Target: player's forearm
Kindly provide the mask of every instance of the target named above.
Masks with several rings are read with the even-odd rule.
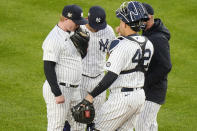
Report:
[[[44,61],[44,72],[47,80],[50,86],[52,91],[55,96],[60,96],[62,94],[60,88],[59,90],[59,86],[57,82],[57,79],[55,71],[55,64],[57,63],[50,61]]]
[[[118,75],[110,71],[107,72],[107,73],[99,83],[94,89],[93,91],[89,93],[91,96],[96,97],[97,96],[110,87],[111,84],[117,79]]]

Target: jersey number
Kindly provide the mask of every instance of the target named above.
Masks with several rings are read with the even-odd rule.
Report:
[[[143,60],[144,58],[144,61],[145,71],[147,69],[149,64],[148,60],[150,59],[151,55],[151,50],[149,49],[145,49]],[[138,50],[136,52],[132,59],[132,62],[135,63],[139,63],[140,59],[142,56],[142,55],[140,51],[140,49],[136,49]]]

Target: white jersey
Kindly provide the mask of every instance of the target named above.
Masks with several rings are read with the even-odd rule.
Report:
[[[113,49],[110,49],[110,56],[106,64],[106,70],[113,72],[119,75],[117,79],[113,83],[110,88],[124,87],[131,88],[143,87],[145,78],[144,77],[144,73],[140,71],[124,74],[120,74],[121,71],[124,71],[134,69],[138,63],[139,60],[142,55],[142,50],[140,46],[137,42],[129,40],[130,39],[125,38],[121,40],[117,39],[117,41],[110,47]],[[145,57],[149,58],[149,59],[144,61],[145,65],[149,63],[153,54],[153,47],[152,43],[148,40],[146,44],[145,49],[146,50],[144,56]],[[145,41],[145,37],[141,36],[132,36],[136,41],[143,42]]]
[[[110,88],[110,94],[107,101],[101,107],[97,114],[97,118],[95,122],[95,128],[103,131],[108,130],[106,131],[125,130],[123,131],[133,130],[138,116],[142,109],[142,107],[145,101],[145,94],[143,89],[141,88],[144,84],[144,73],[140,71],[133,72],[122,74],[121,71],[128,71],[132,69],[135,69],[142,57],[142,50],[139,43],[135,42],[138,41],[141,43],[146,42],[144,53],[144,65],[149,63],[153,54],[153,46],[150,41],[146,41],[145,37],[141,36],[128,36],[135,39],[135,41],[132,41],[126,38],[114,40],[111,44],[110,49],[110,55],[105,68],[109,71],[113,72],[120,76],[116,79],[113,83]],[[132,87],[134,89],[128,89]]]
[[[97,32],[92,32],[87,29],[84,25],[80,27],[88,31],[90,35],[90,38],[89,45],[86,57],[82,60],[83,68],[83,74],[87,75],[88,76],[94,77],[104,72],[104,68],[106,61],[106,55],[110,45],[111,41],[115,39],[115,34],[111,26],[107,25],[108,26],[104,29]]]
[[[55,71],[57,76],[57,80],[58,82],[62,82],[70,84],[77,85],[80,83],[82,71],[82,64],[81,57],[77,50],[70,39],[70,37],[69,33],[64,31],[56,25],[49,34],[45,40],[42,47],[44,52],[43,56],[43,60],[46,61],[51,61],[56,62]]]
[[[51,61],[56,63],[55,68],[56,75],[57,77],[57,81],[59,85],[59,88],[66,101],[67,102],[65,102],[61,104],[56,104],[55,97],[51,90],[51,88],[47,80],[45,82],[43,86],[43,96],[46,103],[47,108],[47,112],[48,126],[47,131],[56,131],[54,130],[62,131],[64,126],[65,121],[68,120],[73,130],[77,129],[80,130],[76,124],[78,125],[80,123],[76,123],[72,118],[70,108],[78,103],[81,98],[79,88],[73,88],[69,85],[79,85],[80,82],[82,77],[82,64],[81,55],[80,55],[70,39],[70,35],[69,33],[64,31],[56,25],[48,35],[44,42],[42,46],[44,54],[43,55],[43,60],[46,61]],[[61,86],[60,82],[66,84]]]

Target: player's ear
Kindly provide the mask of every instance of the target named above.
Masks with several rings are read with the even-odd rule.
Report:
[[[65,17],[61,15],[60,17],[60,21],[62,21],[62,22],[68,19],[68,18]]]

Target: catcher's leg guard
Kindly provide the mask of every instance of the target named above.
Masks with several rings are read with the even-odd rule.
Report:
[[[70,125],[67,120],[66,122],[65,120],[65,123],[63,131],[70,131]]]

